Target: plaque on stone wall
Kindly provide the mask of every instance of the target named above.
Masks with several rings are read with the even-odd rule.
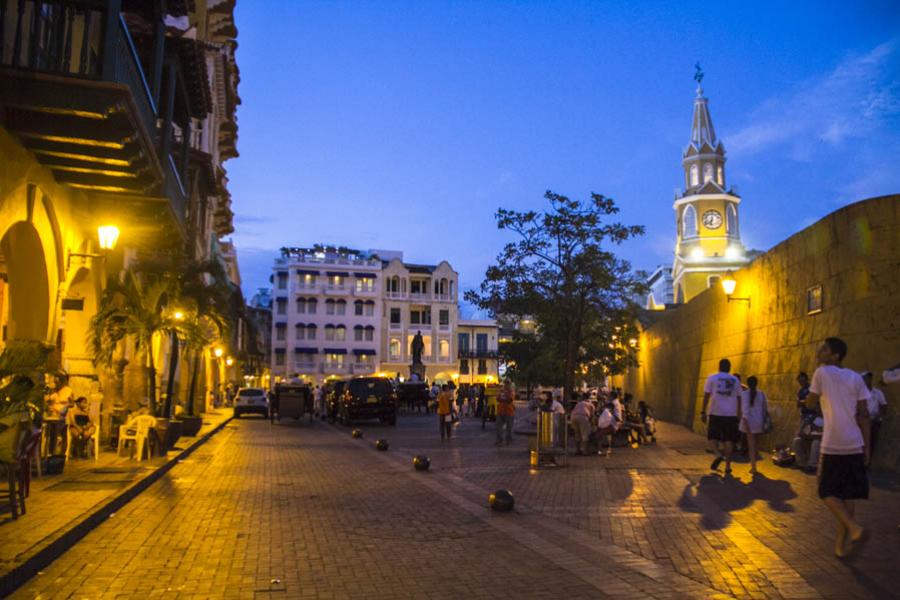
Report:
[[[806,295],[807,313],[809,315],[820,313],[823,309],[823,288],[821,284],[818,284],[807,289]]]

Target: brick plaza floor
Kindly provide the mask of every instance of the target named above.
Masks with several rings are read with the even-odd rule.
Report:
[[[736,465],[733,479],[710,474],[702,439],[682,428],[663,426],[658,446],[615,450],[610,457],[571,457],[567,468],[529,470],[526,437],[517,435],[512,447],[494,448],[491,423],[484,432],[478,419],[464,419],[451,442],[441,442],[434,417],[404,416],[397,427],[362,424],[364,439],[352,440],[348,429],[323,423],[292,422],[275,425],[253,417],[235,421],[19,590],[15,597],[314,598],[817,598],[900,598],[900,489],[887,479],[872,489],[872,499],[859,509],[860,518],[875,534],[855,559],[841,562],[832,555],[834,525],[816,497],[814,477],[762,463],[763,476],[751,482],[746,464]],[[504,515],[487,510],[486,495],[496,488],[509,488],[516,496],[516,512]],[[413,471],[410,458],[419,452],[432,457],[432,471]],[[391,441],[389,452],[376,452],[372,446],[379,436]]]

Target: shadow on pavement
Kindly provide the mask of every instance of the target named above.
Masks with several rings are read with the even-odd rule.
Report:
[[[701,477],[697,484],[690,483],[686,485],[678,504],[681,511],[702,514],[701,526],[709,530],[716,530],[726,528],[732,520],[731,513],[747,508],[757,500],[766,501],[770,508],[778,512],[789,513],[796,509],[788,502],[797,497],[788,481],[772,479],[758,473],[750,482],[746,483],[739,479],[730,476],[722,477],[716,474],[709,474]]]

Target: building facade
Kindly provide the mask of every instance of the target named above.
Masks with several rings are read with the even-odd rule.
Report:
[[[675,303],[683,303],[720,281],[729,270],[736,270],[747,264],[748,260],[740,238],[739,215],[740,197],[727,186],[725,168],[725,147],[716,135],[708,107],[708,99],[703,96],[703,91],[698,83],[694,106],[690,141],[683,153],[684,192],[676,197],[674,204],[677,231],[675,256],[672,272]]]
[[[646,284],[648,289],[646,296],[641,304],[648,310],[664,310],[667,304],[674,304],[674,291],[672,271],[671,267],[661,265],[657,267],[647,280]]]
[[[459,320],[457,329],[458,383],[462,385],[497,383],[499,379],[500,357],[499,351],[500,325],[494,320]]]
[[[446,261],[436,265],[405,264],[402,252],[386,250],[357,250],[340,247],[315,246],[311,248],[283,248],[281,257],[275,261],[272,278],[272,341],[271,372],[275,380],[297,378],[317,384],[329,379],[381,372],[393,378],[407,378],[412,360],[411,347],[414,336],[421,333],[424,344],[423,357],[427,379],[451,381],[457,369],[456,331],[458,318],[458,275]]]
[[[425,366],[425,378],[430,381],[452,381],[457,365],[457,343],[455,336],[458,320],[458,275],[446,261],[433,265],[404,263],[402,253],[395,253],[389,261],[386,254],[382,272],[383,282],[383,315],[381,325],[381,357],[380,371],[404,378],[409,377],[409,367],[412,361],[411,347],[414,337],[420,333],[424,343],[422,362]]]
[[[0,143],[0,351],[17,341],[44,344],[55,348],[48,369],[66,371],[77,394],[100,377],[107,411],[114,403],[135,401],[146,396],[142,357],[134,355],[133,344],[125,344],[115,369],[95,369],[86,337],[91,319],[96,313],[108,278],[144,258],[180,254],[195,260],[214,259],[219,237],[233,230],[223,161],[236,156],[237,69],[234,57],[236,31],[233,21],[233,2],[222,0],[168,1],[76,0],[65,2],[3,2],[0,21]],[[115,248],[104,247],[100,226],[113,225],[120,234]],[[171,350],[161,337],[154,352],[162,364]]]
[[[271,372],[275,380],[298,378],[319,384],[327,378],[369,374],[376,372],[380,356],[382,323],[382,260],[372,253],[344,248],[316,246],[311,248],[283,248],[281,257],[275,261],[272,278],[272,297]]]

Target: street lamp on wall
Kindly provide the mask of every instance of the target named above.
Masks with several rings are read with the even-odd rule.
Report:
[[[109,224],[99,226],[97,231],[98,235],[99,246],[102,252],[98,253],[80,253],[70,252],[67,257],[66,270],[68,271],[71,265],[71,258],[74,257],[100,259],[105,259],[108,252],[114,249],[117,243],[120,233],[119,228],[114,225]]]
[[[746,301],[749,308],[751,301],[749,297],[734,297],[733,295],[735,291],[737,283],[731,271],[729,269],[721,282],[722,287],[729,303],[733,301]]]

